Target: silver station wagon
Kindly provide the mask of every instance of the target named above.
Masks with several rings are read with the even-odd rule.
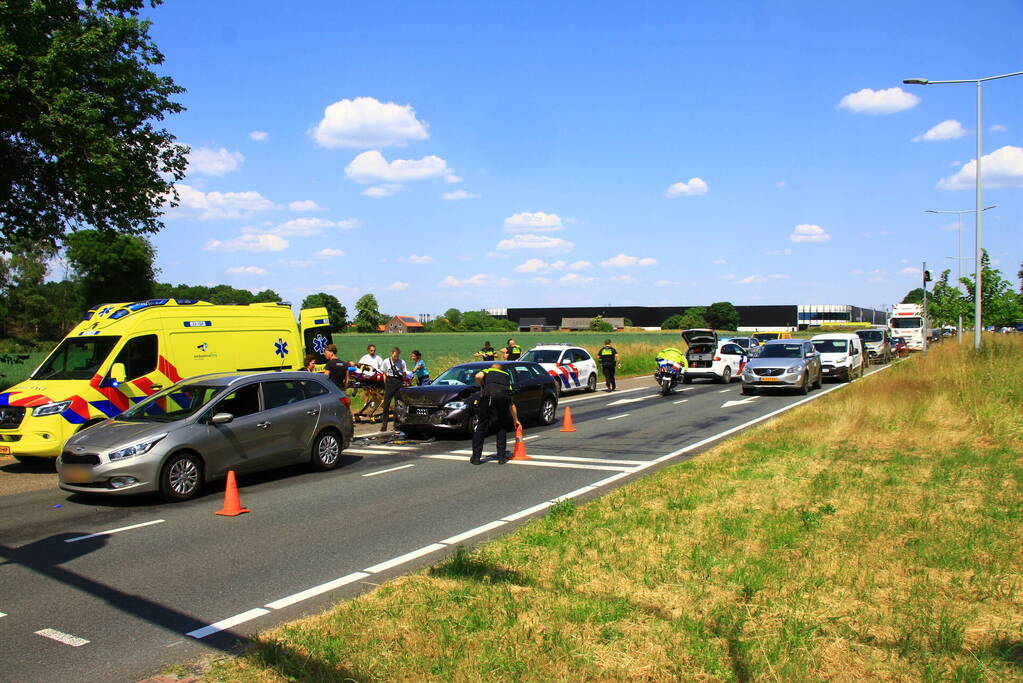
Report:
[[[349,399],[326,376],[305,372],[271,372],[255,374],[227,373],[191,377],[153,395],[119,415],[69,438],[57,463],[60,489],[77,493],[119,495],[159,491],[167,501],[181,501],[197,496],[206,482],[225,477],[230,469],[242,474],[306,461],[322,471],[334,468],[354,435]]]

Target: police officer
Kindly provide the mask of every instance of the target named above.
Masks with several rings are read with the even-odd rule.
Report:
[[[512,361],[518,360],[522,354],[522,349],[515,343],[514,339],[508,339],[506,347],[501,350],[505,360]]]
[[[598,356],[605,381],[606,391],[611,392],[616,390],[615,373],[616,366],[621,367],[620,357],[617,351],[611,344],[611,339],[606,339],[603,346],[598,352]]]
[[[498,464],[505,464],[509,458],[507,450],[507,432],[509,428],[517,429],[521,427],[512,397],[510,375],[500,364],[496,363],[475,375],[475,380],[481,387],[481,395],[478,405],[478,420],[472,437],[472,454],[469,462],[474,465],[480,465],[484,440],[492,425],[496,425],[496,441]]]
[[[497,351],[492,345],[490,341],[486,341],[481,349],[473,355],[483,360],[491,362],[495,360]]]

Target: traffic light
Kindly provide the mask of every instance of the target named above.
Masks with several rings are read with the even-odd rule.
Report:
[[[924,270],[923,273],[923,282],[926,283],[932,281],[931,271],[929,270]]]

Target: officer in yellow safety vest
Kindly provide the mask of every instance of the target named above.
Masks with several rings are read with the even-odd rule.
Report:
[[[502,352],[505,360],[512,361],[518,360],[522,354],[522,349],[515,343],[514,339],[507,339],[507,346],[502,349]]]
[[[496,363],[490,367],[476,373],[474,379],[481,387],[481,396],[478,403],[477,414],[478,420],[473,433],[470,463],[474,465],[480,465],[484,440],[492,425],[496,425],[496,443],[498,464],[505,464],[509,458],[507,447],[507,429],[517,429],[521,427],[512,397],[510,374],[500,364]]]
[[[606,391],[611,392],[616,390],[615,372],[616,367],[621,368],[620,356],[617,351],[611,344],[611,339],[606,339],[603,347],[599,350],[597,354],[605,381]]]

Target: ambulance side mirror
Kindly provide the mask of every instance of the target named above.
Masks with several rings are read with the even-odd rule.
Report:
[[[104,387],[115,387],[122,383],[126,380],[126,370],[124,364],[120,363],[114,363],[106,377],[100,385]]]

